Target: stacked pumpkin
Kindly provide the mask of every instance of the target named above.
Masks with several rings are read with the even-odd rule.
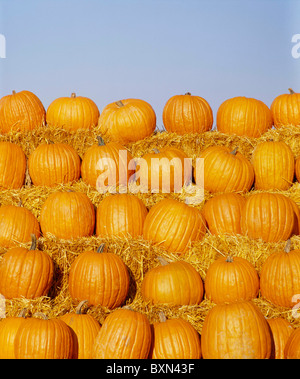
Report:
[[[0,292],[7,300],[28,299],[51,296],[55,273],[55,261],[46,250],[38,249],[37,241],[49,238],[65,241],[96,237],[98,241],[135,239],[141,244],[148,242],[160,252],[148,267],[138,285],[138,295],[145,306],[144,310],[134,309],[134,299],[126,305],[133,277],[121,256],[110,252],[110,243],[99,243],[98,249],[87,249],[74,258],[68,268],[68,293],[76,307],[75,313],[66,308],[61,316],[49,318],[40,312],[25,318],[26,310],[17,315],[6,317],[0,323],[1,357],[18,358],[202,358],[290,358],[300,356],[299,332],[284,317],[267,319],[254,301],[260,296],[276,306],[290,309],[300,300],[295,297],[300,289],[299,250],[291,248],[291,238],[299,234],[299,207],[287,194],[295,178],[300,179],[300,162],[285,141],[260,140],[249,159],[239,151],[241,146],[230,147],[219,144],[204,147],[195,166],[183,149],[173,146],[162,148],[156,146],[135,162],[130,146],[152,136],[156,126],[156,116],[151,106],[143,100],[128,99],[107,105],[100,114],[93,100],[72,94],[70,98],[57,98],[46,111],[37,97],[27,90],[4,97],[0,101],[0,130],[3,136],[18,133],[21,137],[35,129],[51,127],[77,134],[83,129],[89,132],[97,131],[96,143],[86,148],[83,157],[70,144],[46,140],[26,155],[18,144],[4,140],[0,144],[1,187],[6,191],[21,191],[26,179],[33,188],[51,188],[37,216],[22,205],[1,205],[0,210],[0,245],[5,250],[0,263]],[[240,97],[227,100],[220,106],[217,116],[218,133],[241,136],[258,140],[272,127],[286,127],[300,124],[300,104],[298,94],[290,93],[275,99],[270,109],[259,100]],[[172,132],[182,136],[193,133],[212,133],[213,118],[211,109],[206,99],[188,94],[171,97],[164,107],[163,120],[167,134]],[[212,260],[207,269],[189,258],[193,246],[199,246],[209,234],[225,238],[241,236],[246,239],[261,241],[269,246],[269,255],[260,269],[234,252]],[[196,328],[188,321],[175,315],[169,317],[159,308],[186,307],[201,307],[204,301],[210,301],[210,308],[202,325]],[[175,195],[186,186],[198,184],[197,178],[204,179],[205,201],[195,206],[187,204]],[[172,193],[148,208],[142,194],[161,193],[166,190]],[[84,304],[90,309],[106,308],[108,314],[100,325],[98,318],[82,311]],[[105,193],[96,205],[88,194],[107,189],[112,183],[121,193]],[[138,194],[122,193],[121,189],[132,184],[145,185]],[[81,179],[89,189],[86,193],[67,189]],[[148,306],[157,311],[156,320],[152,322],[153,332],[146,310]],[[287,241],[284,252],[272,252],[272,244]],[[159,167],[151,167],[150,162],[157,158],[164,161]],[[169,168],[168,188],[164,187],[164,176]],[[189,162],[187,171],[180,171],[185,161]],[[22,246],[31,242],[30,249]],[[287,103],[291,110],[286,112]],[[201,250],[196,253],[201,258]]]

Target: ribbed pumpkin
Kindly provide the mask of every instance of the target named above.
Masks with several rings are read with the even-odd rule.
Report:
[[[217,113],[217,127],[218,131],[226,134],[251,137],[255,138],[259,137],[272,127],[273,123],[272,114],[268,106],[261,101],[253,98],[238,96],[226,100],[219,106]]]
[[[100,192],[107,186],[127,186],[127,185],[135,172],[135,165],[131,153],[122,145],[116,142],[112,142],[105,144],[103,138],[98,136],[98,144],[95,144],[88,149],[83,156],[81,168],[81,173],[83,181],[95,188]]]
[[[274,121],[274,126],[277,127],[300,126],[300,93],[296,93],[289,87],[289,94],[282,94],[276,97],[273,101],[270,107]]]
[[[74,332],[76,334],[78,343],[78,359],[91,359],[92,357],[93,350],[95,339],[99,332],[101,328],[100,324],[92,315],[82,312],[82,309],[86,301],[80,302],[76,308],[75,312],[69,312],[60,317]]]
[[[19,92],[12,91],[12,95],[6,95],[0,99],[0,133],[5,134],[12,131],[13,132],[19,131],[24,132],[33,130],[44,125],[46,113],[43,105],[39,98],[32,92],[24,90]]]
[[[208,102],[200,96],[192,95],[189,92],[183,95],[176,95],[171,97],[164,106],[162,116],[165,129],[169,132],[174,132],[180,135],[191,133],[200,133],[211,130],[213,123],[213,112]]]
[[[81,129],[90,129],[98,124],[99,110],[97,106],[94,101],[87,97],[80,96],[76,96],[76,93],[72,93],[70,97],[60,97],[51,102],[47,110],[46,117],[47,124],[50,126],[64,129],[70,132],[75,132]]]
[[[204,288],[202,280],[200,275],[193,266],[189,263],[181,260],[168,263],[164,258],[158,257],[160,265],[152,268],[146,273],[143,279],[141,289],[142,296],[145,301],[155,304],[190,305],[200,304],[203,298]]]
[[[13,247],[20,243],[26,243],[31,241],[31,235],[34,234],[38,240],[40,236],[40,226],[38,221],[31,211],[22,206],[8,205],[2,205],[0,208],[0,246],[6,248]]]
[[[243,258],[238,256],[228,256],[226,257],[221,257],[215,260],[208,268],[205,278],[205,293],[207,298],[217,304],[228,302],[240,301],[253,299],[257,297],[259,290],[259,277],[257,272],[253,265],[250,262]]]
[[[122,308],[114,311],[108,315],[104,321],[95,341],[93,353],[93,359],[147,359],[150,351],[152,336],[150,324],[145,314],[128,309]]]
[[[155,193],[162,191],[163,193],[180,192],[183,186],[191,184],[192,178],[192,163],[187,155],[180,149],[172,147],[167,147],[159,150],[155,149],[151,152],[144,155],[137,162],[136,170],[137,172],[137,182],[140,186],[142,191],[148,190]]]
[[[32,235],[32,244],[29,250],[23,247],[18,247],[12,248],[5,253],[0,263],[0,293],[7,299],[19,298],[23,297],[27,299],[33,299],[42,296],[46,296],[48,293],[53,281],[54,267],[54,263],[46,251],[37,250],[37,243],[35,235]]]
[[[7,189],[20,189],[23,185],[25,180],[26,164],[26,157],[22,149],[19,145],[9,142],[0,142],[0,170],[1,174],[0,179],[0,187]]]
[[[87,300],[90,305],[100,305],[112,309],[122,305],[126,299],[129,289],[130,279],[127,267],[121,258],[117,255],[113,253],[103,252],[105,244],[101,244],[96,251],[89,250],[79,254],[75,260],[71,265],[69,275],[69,291],[72,298],[79,300]]]
[[[199,158],[201,159],[199,164],[196,168],[196,176],[197,174],[197,170],[201,170],[201,172],[204,176],[204,189],[212,193],[223,192],[244,192],[250,190],[254,181],[254,170],[252,165],[247,158],[235,149],[228,148],[230,147],[214,145],[216,146],[211,146],[203,150],[200,154]]]
[[[201,335],[201,340],[202,354],[204,359],[269,359],[271,354],[272,342],[271,332],[268,323],[259,309],[252,301],[240,301],[226,304],[218,304],[209,310],[204,320]]]
[[[286,191],[292,185],[294,177],[295,167],[295,159],[291,148],[283,141],[266,141],[257,145],[253,152],[252,159],[252,163],[254,168],[255,178],[255,189],[262,190],[269,190],[274,189]]]
[[[174,199],[164,199],[153,205],[145,220],[143,232],[144,239],[150,241],[155,244],[159,244],[162,248],[170,252],[176,252],[182,254],[186,252],[192,242],[201,240],[204,236],[206,232],[206,226],[204,217],[200,210],[194,207]]]
[[[64,143],[41,143],[30,155],[28,161],[29,174],[34,185],[39,186],[45,186],[52,187],[57,185],[70,183],[79,179],[81,170],[81,163],[79,155],[73,147]]]
[[[19,328],[26,320],[25,316],[26,312],[26,308],[20,312],[18,316],[7,317],[1,320],[0,325],[0,347],[1,345],[0,354],[0,359],[15,359],[14,345],[16,334]]]
[[[143,227],[148,211],[141,199],[132,194],[123,193],[121,194],[111,194],[105,197],[100,203],[96,212],[96,235],[101,237],[110,236],[116,236],[123,237],[129,235],[133,237],[141,236],[143,233]]]
[[[300,294],[300,249],[291,250],[291,241],[288,239],[284,250],[279,252],[274,252],[268,256],[262,266],[260,276],[260,289],[262,297],[263,297],[275,305],[290,308],[294,307],[298,300],[295,296]]]
[[[72,359],[77,358],[77,340],[75,335],[71,328],[62,320],[55,318],[49,318],[43,314],[37,314],[32,317],[26,319],[26,322],[22,323],[17,332],[15,338],[15,347],[14,347],[16,359]]]
[[[151,105],[146,101],[139,99],[132,99],[130,98],[111,103],[105,106],[99,118],[99,125],[103,134],[107,135],[111,141],[119,142],[125,144],[138,141],[152,135],[156,127],[156,115]]]
[[[273,344],[272,348],[271,359],[285,359],[284,352],[285,347],[288,340],[290,336],[294,329],[292,325],[285,319],[281,317],[266,319],[270,327],[272,335]]]
[[[246,202],[246,198],[237,193],[232,192],[216,195],[208,199],[203,208],[203,213],[209,230],[211,234],[216,235],[220,235],[225,234],[232,235],[241,234],[241,227],[240,222],[242,209]]]
[[[200,336],[193,326],[188,322],[180,318],[167,319],[162,311],[159,316],[159,322],[155,322],[153,325],[153,341],[150,356],[151,359],[201,359],[201,347]]]
[[[67,240],[76,238],[89,236],[93,235],[95,226],[95,211],[94,206],[88,197],[85,193],[68,191],[64,192],[58,191],[51,193],[42,206],[40,216],[40,223],[42,232],[45,237],[48,234],[52,235],[58,238]]]
[[[284,355],[285,359],[300,359],[300,328],[298,327],[299,328],[295,328],[289,337],[286,343],[284,351]]]
[[[291,235],[294,229],[295,223],[295,215],[293,206],[291,200],[282,194],[263,192],[261,193],[256,193],[249,196],[242,211],[241,222],[241,226],[242,234],[254,239],[261,239],[266,242],[277,242],[287,240]]]

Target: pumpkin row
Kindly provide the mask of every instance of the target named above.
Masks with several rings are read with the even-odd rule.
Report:
[[[67,313],[58,318],[47,319],[44,314],[26,318],[24,314],[17,317],[9,317],[0,322],[1,359],[154,359],[198,359],[202,357],[206,359],[252,359],[256,358],[295,359],[299,358],[299,329],[295,329],[284,318],[275,318],[266,320],[255,305],[250,302],[238,302],[229,304],[217,305],[209,312],[204,321],[201,337],[190,323],[180,318],[166,319],[162,312],[159,322],[150,323],[144,314],[123,308],[114,311],[105,319],[102,325],[92,316],[81,311],[82,304],[73,312]],[[232,333],[231,322],[238,326],[238,333]],[[247,316],[240,322],[240,312]]]
[[[199,305],[204,298],[204,292],[207,298],[215,303],[233,302],[243,300],[251,300],[257,297],[260,289],[261,296],[276,306],[288,308],[293,308],[298,300],[297,288],[300,288],[300,250],[292,249],[289,240],[284,251],[271,253],[262,265],[260,278],[255,268],[248,260],[238,256],[234,257],[229,256],[219,258],[210,265],[207,270],[204,285],[200,275],[190,263],[180,260],[169,263],[162,257],[157,258],[161,264],[148,270],[142,281],[141,292],[144,301],[154,304],[192,305]],[[96,251],[88,250],[78,255],[70,266],[68,281],[68,290],[72,299],[81,301],[86,300],[90,305],[107,307],[113,309],[123,305],[129,295],[130,278],[127,267],[123,261],[118,255],[104,251],[105,244],[101,244]],[[54,264],[47,252],[36,249],[36,239],[34,235],[31,248],[15,247],[7,250],[0,263],[0,293],[7,299],[21,298],[32,299],[42,296],[47,296],[53,283],[54,273]]]
[[[54,100],[49,106],[46,112],[42,103],[36,95],[29,91],[22,91],[18,93],[14,92],[10,95],[6,95],[0,99],[0,133],[4,134],[10,131],[23,131],[33,130],[38,127],[46,124],[73,132],[80,129],[89,129],[99,125],[102,132],[109,135],[111,139],[123,143],[135,142],[153,134],[156,127],[156,115],[151,105],[146,101],[139,99],[125,99],[106,105],[101,114],[94,101],[86,97],[78,96],[74,93],[69,97],[61,97]],[[220,132],[251,137],[259,137],[273,126],[278,127],[296,125],[300,125],[300,94],[296,93],[290,88],[290,93],[277,96],[274,100],[270,108],[260,100],[240,96],[225,100],[218,109],[216,120],[217,128]],[[163,123],[166,130],[180,134],[193,133],[200,133],[211,130],[213,125],[213,113],[209,104],[203,97],[186,94],[172,96],[166,103],[163,110]]]
[[[300,182],[300,157],[295,158],[291,148],[283,141],[268,141],[258,144],[254,150],[250,161],[241,153],[224,146],[210,146],[203,150],[194,164],[194,171],[192,161],[180,148],[168,147],[145,154],[139,159],[134,159],[130,152],[122,145],[114,142],[104,143],[103,139],[99,136],[98,143],[87,149],[81,161],[80,157],[72,146],[64,143],[44,143],[38,146],[30,155],[28,159],[28,174],[33,185],[53,187],[59,184],[65,184],[77,181],[81,177],[84,182],[100,191],[110,187],[127,186],[131,183],[137,183],[142,190],[170,192],[180,192],[183,186],[194,182],[200,186],[204,182],[204,189],[212,193],[237,191],[242,192],[250,191],[254,183],[254,188],[260,190],[287,190],[293,183],[295,177]],[[16,189],[22,188],[25,181],[27,163],[25,154],[19,145],[9,142],[0,142],[0,184],[1,188]]]
[[[143,236],[145,240],[155,243],[167,251],[184,254],[193,242],[202,240],[208,228],[214,234],[241,234],[253,239],[260,239],[266,242],[276,242],[288,240],[291,236],[299,234],[300,211],[296,203],[290,198],[282,194],[264,192],[252,194],[245,199],[242,195],[234,193],[221,194],[208,200],[202,210],[178,200],[165,198],[153,205],[149,211],[141,199],[132,194],[110,194],[102,199],[95,212],[94,205],[85,193],[69,191],[56,191],[48,196],[41,208],[39,220],[25,207],[13,205],[4,205],[0,207],[0,246],[6,248],[11,247],[18,243],[30,243],[32,234],[39,238],[42,233],[45,237],[52,236],[64,240],[70,240],[78,238],[91,236],[95,233],[99,237],[130,237],[135,238]]]
[[[295,329],[283,317],[267,320],[251,300],[258,291],[258,277],[253,266],[246,259],[235,257],[217,259],[208,269],[205,281],[205,288],[211,297],[219,296],[218,291],[226,295],[210,309],[204,319],[201,335],[185,320],[175,318],[168,320],[160,313],[160,322],[152,324],[153,333],[146,315],[132,310],[127,306],[113,310],[105,319],[101,326],[92,315],[81,313],[82,305],[91,301],[85,299],[80,302],[75,313],[69,312],[57,318],[47,319],[46,316],[26,318],[24,312],[18,317],[7,317],[0,322],[0,358],[39,359],[49,358],[54,359],[94,358],[99,359],[168,359],[231,358],[235,359],[300,358],[300,328]],[[178,298],[196,295],[200,299],[203,294],[201,277],[189,263],[182,261],[177,261],[151,269],[146,273],[141,292],[148,302],[147,294],[159,291],[149,300],[157,304],[164,303],[178,304]],[[121,260],[115,254],[103,252],[102,248],[96,252],[88,251],[78,256],[74,263],[77,271],[84,275],[92,264],[93,278],[81,277],[73,286],[85,286],[84,298],[93,290],[99,294],[106,290],[99,287],[99,282],[111,282],[108,286],[111,292],[119,284],[119,292],[124,291],[122,280],[117,280],[124,275],[119,268]],[[273,284],[278,288],[283,278],[287,262],[284,255],[290,254],[290,273],[299,266],[300,250],[287,251],[280,253],[273,253],[263,268],[261,279],[267,282],[273,274]],[[106,298],[112,298],[117,294],[105,293]],[[275,255],[277,260],[277,266],[272,265]],[[241,288],[240,283],[242,277],[245,288]],[[36,251],[32,252],[37,255],[43,253]],[[276,296],[274,287],[271,291]],[[30,259],[24,251],[26,259]],[[71,265],[70,277],[73,272]],[[230,278],[235,278],[234,284]],[[269,270],[269,274],[264,273]]]

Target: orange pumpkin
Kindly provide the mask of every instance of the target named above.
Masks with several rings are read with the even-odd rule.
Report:
[[[64,192],[57,191],[50,194],[42,206],[40,214],[40,223],[42,232],[45,236],[49,234],[61,239],[65,239],[68,240],[76,238],[89,236],[93,235],[95,226],[95,211],[94,206],[91,201],[85,193],[68,191]]]
[[[204,189],[212,193],[223,192],[245,192],[250,190],[254,181],[254,170],[252,165],[249,160],[240,153],[236,149],[232,150],[228,147],[215,145],[207,148],[202,151],[199,157],[201,159],[196,167],[196,174],[199,175],[197,171],[200,170],[200,174],[204,175]]]
[[[290,335],[286,343],[284,351],[284,355],[285,359],[300,359],[300,328],[295,328]]]
[[[159,150],[158,149],[154,149],[153,153],[151,152],[144,155],[137,162],[136,170],[137,172],[137,182],[141,187],[142,191],[148,190],[155,193],[161,191],[165,193],[176,192],[180,192],[183,186],[191,184],[192,178],[192,164],[187,155],[180,149],[172,147],[167,147]]]
[[[0,142],[0,170],[1,174],[0,179],[0,187],[7,189],[20,189],[23,185],[25,180],[26,166],[26,157],[22,149],[19,145],[9,142],[2,141],[4,142]]]
[[[123,304],[128,294],[130,279],[127,267],[118,255],[111,253],[103,252],[104,244],[101,244],[97,251],[86,251],[80,254],[71,265],[69,275],[69,291],[72,298],[79,300],[87,300],[92,305],[100,305],[112,309],[117,307]]]
[[[218,131],[227,134],[232,134],[240,136],[245,136],[255,138],[259,137],[272,127],[273,123],[272,113],[266,104],[257,99],[238,96],[239,97],[234,97],[223,102],[220,106],[217,112],[217,127]]]
[[[273,344],[272,348],[271,359],[285,359],[284,352],[285,347],[288,340],[290,336],[294,329],[292,325],[285,319],[281,317],[266,319],[270,327],[272,335]]]
[[[262,190],[268,190],[273,189],[282,190],[286,190],[292,185],[294,177],[295,167],[295,159],[291,148],[283,141],[266,141],[257,145],[253,152],[252,159],[252,163],[254,168],[255,178],[255,189]]]
[[[104,108],[99,118],[99,125],[103,134],[107,135],[110,140],[124,144],[141,140],[151,135],[154,131],[156,127],[156,115],[151,105],[146,101],[139,99],[126,99],[106,105]]]
[[[34,234],[38,240],[40,236],[40,226],[38,221],[36,217],[29,210],[22,206],[8,205],[2,205],[0,208],[0,246],[7,248],[14,247],[20,243],[26,243],[31,241],[31,235]]]
[[[256,193],[249,196],[242,211],[241,220],[241,226],[242,234],[254,239],[261,239],[266,242],[277,242],[287,240],[291,235],[294,229],[295,223],[295,212],[291,200],[282,194],[263,192],[261,193]]]
[[[5,96],[0,99],[0,133],[5,134],[12,132],[20,131],[22,132],[31,131],[37,128],[45,125],[46,117],[45,119],[46,113],[43,105],[39,98],[33,93],[29,91],[22,91],[18,92],[12,91],[12,94]]]
[[[300,94],[295,92],[289,87],[289,94],[282,94],[276,97],[273,101],[270,107],[274,121],[274,126],[277,127],[300,126]]]
[[[262,266],[260,276],[260,289],[262,297],[276,305],[289,308],[293,308],[298,301],[297,295],[300,293],[300,250],[298,249],[290,250],[291,246],[291,242],[289,239],[285,247],[284,251],[274,252],[268,256]]]
[[[225,234],[232,235],[241,234],[241,227],[240,222],[242,209],[246,202],[246,198],[237,193],[232,192],[217,195],[208,199],[203,208],[203,213],[209,230],[211,234],[216,235],[220,235]]]
[[[98,136],[98,143],[90,147],[85,153],[82,160],[81,173],[83,181],[95,188],[100,192],[107,186],[126,186],[133,179],[132,177],[135,172],[135,165],[131,153],[122,145],[116,142],[112,142],[105,144],[102,138]]]
[[[26,308],[20,312],[18,316],[14,316],[3,318],[0,323],[0,347],[1,345],[0,354],[0,359],[15,359],[14,345],[16,334],[19,328],[26,320],[25,316]]]
[[[145,314],[128,309],[120,308],[109,314],[104,321],[95,341],[93,353],[93,359],[147,359],[150,351],[152,336],[150,324]]]
[[[75,132],[82,129],[90,129],[98,124],[99,112],[98,108],[94,101],[89,98],[81,96],[77,96],[73,92],[70,97],[62,97],[58,98],[51,102],[47,110],[46,117],[47,124],[51,126],[64,129],[70,132]]]
[[[169,263],[164,258],[158,257],[161,265],[151,268],[145,275],[142,282],[141,293],[144,300],[151,303],[156,304],[189,305],[200,304],[203,298],[204,289],[202,280],[200,275],[192,265],[184,261],[176,261]]]
[[[54,265],[52,260],[48,253],[37,249],[36,243],[37,243],[35,235],[32,235],[32,244],[29,250],[23,247],[18,247],[12,248],[5,253],[0,263],[0,293],[8,299],[19,298],[23,297],[27,299],[33,299],[42,296],[46,296],[48,293],[53,281]]]
[[[194,207],[174,199],[164,199],[152,206],[145,220],[144,224],[143,235],[144,239],[156,244],[158,244],[164,249],[170,252],[176,252],[183,255],[189,248],[191,243],[195,241],[200,241],[204,236],[206,232],[206,225],[204,217],[200,210]]]
[[[48,143],[50,144],[42,143],[30,155],[28,161],[28,166],[29,174],[34,185],[39,186],[44,186],[53,187],[59,184],[66,184],[78,180],[80,177],[80,171],[81,163],[79,155],[73,147],[64,143]]]
[[[134,195],[125,193],[120,194],[113,194],[105,197],[100,203],[96,212],[96,235],[101,237],[110,236],[116,236],[123,237],[129,235],[133,237],[141,236],[143,232],[143,227],[148,211],[141,199]]]
[[[164,106],[162,115],[165,128],[168,132],[174,132],[181,135],[189,133],[202,133],[211,130],[213,123],[213,112],[208,102],[203,97],[192,95],[189,92],[184,95],[176,95],[171,97]]]
[[[37,314],[33,317],[29,318],[19,327],[15,337],[14,349],[16,359],[72,359],[77,358],[77,340],[75,335],[71,328],[62,320],[54,318],[49,318],[43,314]]]
[[[73,330],[77,337],[78,345],[78,359],[92,359],[93,348],[96,336],[97,336],[101,328],[100,323],[91,315],[86,313],[82,313],[82,308],[86,301],[80,302],[75,311],[75,313],[69,312],[61,316],[60,319],[62,320]]]
[[[228,256],[226,257],[221,257],[214,261],[208,268],[205,279],[205,292],[207,298],[217,304],[221,303],[248,300],[250,300],[257,297],[259,290],[259,279],[258,274],[253,265],[244,258],[236,256],[234,257]]]
[[[164,313],[160,311],[159,318],[159,322],[155,322],[153,325],[153,341],[150,356],[151,359],[201,359],[201,347],[200,336],[193,326],[188,322],[180,318],[166,319]]]
[[[239,301],[226,304],[218,304],[209,310],[204,320],[201,335],[202,354],[204,359],[269,359],[271,354],[272,342],[271,332],[268,323],[259,309],[252,301]]]

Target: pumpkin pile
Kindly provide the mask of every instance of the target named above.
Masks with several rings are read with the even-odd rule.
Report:
[[[0,292],[1,296],[0,323],[0,358],[99,359],[150,359],[300,358],[300,325],[298,312],[300,292],[300,94],[291,92],[276,97],[270,108],[257,99],[237,97],[224,101],[218,110],[214,130],[212,109],[204,98],[188,93],[171,97],[166,103],[163,112],[164,131],[156,129],[156,113],[148,102],[140,99],[123,99],[108,105],[100,112],[93,100],[75,94],[55,99],[46,110],[36,95],[28,91],[15,92],[0,99]],[[168,171],[169,187],[165,188],[163,178]],[[154,159],[162,161],[160,167],[151,167]],[[189,161],[188,170],[180,171],[184,161]]]

